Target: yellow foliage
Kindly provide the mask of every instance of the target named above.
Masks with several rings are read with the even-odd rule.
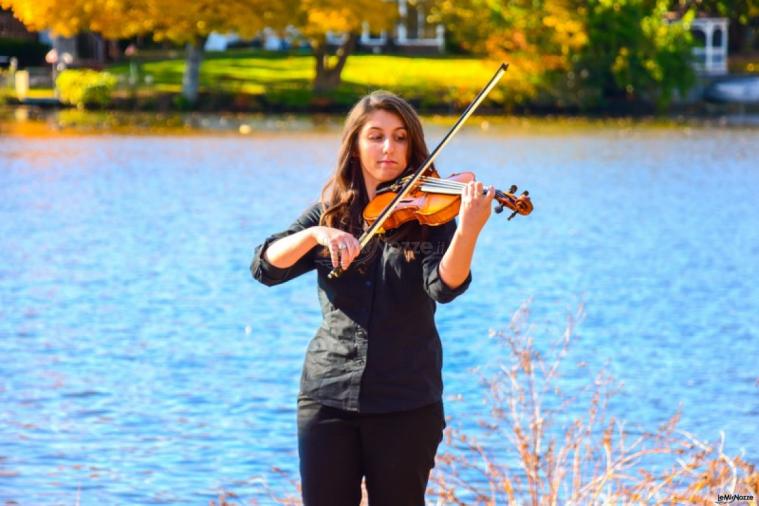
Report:
[[[315,9],[307,13],[308,19],[308,25],[315,27],[329,27],[332,32],[342,33],[350,31],[352,28],[349,17],[342,12],[328,11],[320,9]]]
[[[277,28],[286,26],[287,13],[286,2],[274,2],[263,0],[194,0],[190,2],[182,0],[0,0],[2,7],[12,9],[14,15],[32,30],[50,29],[55,35],[72,36],[83,31],[95,31],[107,38],[123,38],[153,32],[158,40],[168,39],[178,43],[191,42],[212,32],[235,32],[245,37],[255,36],[265,25]]]
[[[513,64],[506,78],[513,93],[528,97],[537,93],[541,77],[551,71],[565,72],[571,68],[570,54],[588,44],[588,38],[582,18],[583,4],[575,0],[442,0],[437,2],[434,12],[434,21],[444,22],[454,33],[455,40],[464,48],[497,60],[504,60]]]
[[[146,33],[153,33],[156,40],[171,40],[177,43],[192,42],[213,32],[227,33],[234,32],[243,37],[253,37],[263,28],[283,29],[288,26],[294,26],[313,43],[320,45],[328,33],[359,33],[365,20],[375,31],[390,28],[396,17],[396,10],[386,2],[375,0],[354,0],[350,2],[339,0],[224,0],[212,0],[0,0],[1,7],[9,9],[29,28],[36,31],[50,29],[55,35],[72,36],[83,31],[94,31],[108,38],[123,38]]]
[[[36,31],[50,29],[54,34],[64,36],[73,36],[80,32],[90,30],[102,33],[105,37],[112,38],[128,37],[135,34],[135,25],[130,19],[138,19],[142,0],[128,1],[107,0],[102,6],[97,0],[0,0],[0,4],[3,8],[12,9],[14,15],[18,18],[29,28]]]
[[[116,77],[106,72],[99,72],[91,70],[66,70],[59,75],[56,82],[62,102],[74,105],[81,110],[89,105],[105,106],[110,102],[112,93],[117,83]]]
[[[396,10],[393,5],[386,2],[375,0],[354,0],[350,2],[345,2],[341,0],[305,0],[299,1],[289,0],[290,8],[286,14],[285,19],[286,23],[295,27],[315,46],[323,45],[328,31],[336,35],[350,33],[357,34],[361,32],[363,23],[368,22],[373,30],[389,29],[396,18]]]
[[[284,7],[285,2],[273,2],[262,0],[229,0],[222,2],[215,0],[194,0],[190,2],[183,0],[139,0],[146,4],[145,18],[150,20],[149,30],[159,39],[168,39],[178,43],[192,42],[213,32],[225,33],[234,32],[243,37],[252,37],[266,26],[281,28],[286,25],[281,21],[287,11]]]

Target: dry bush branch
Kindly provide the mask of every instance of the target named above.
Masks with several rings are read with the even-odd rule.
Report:
[[[529,321],[529,306],[526,302],[512,317],[508,333],[497,332],[492,335],[511,353],[509,362],[501,365],[493,376],[484,379],[490,409],[486,420],[480,422],[485,439],[502,443],[484,448],[477,440],[453,428],[447,429],[447,450],[442,448],[431,481],[430,496],[437,498],[437,504],[497,505],[504,504],[556,505],[615,504],[714,504],[720,495],[735,494],[754,499],[743,504],[757,504],[759,477],[755,467],[739,457],[730,457],[724,453],[724,434],[718,443],[705,442],[677,429],[681,414],[677,411],[655,431],[632,434],[624,422],[608,414],[608,401],[618,391],[613,379],[602,369],[584,386],[568,394],[559,389],[557,383],[568,356],[570,343],[583,316],[582,306],[570,317],[551,357],[544,356],[535,349]],[[569,407],[576,408],[581,401],[586,403],[578,416],[569,417]]]

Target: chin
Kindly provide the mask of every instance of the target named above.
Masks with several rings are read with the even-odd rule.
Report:
[[[392,169],[384,169],[380,171],[380,175],[379,179],[383,182],[391,181],[399,177],[403,172],[403,170],[394,168]]]

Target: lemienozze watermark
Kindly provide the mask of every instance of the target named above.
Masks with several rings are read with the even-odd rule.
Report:
[[[753,501],[754,497],[751,495],[727,494],[719,494],[716,503],[719,504],[725,504],[732,503],[738,501]]]

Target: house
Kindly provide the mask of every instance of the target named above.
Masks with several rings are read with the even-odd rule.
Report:
[[[406,0],[397,0],[398,14],[398,20],[392,32],[382,31],[378,33],[372,31],[368,23],[364,23],[362,33],[359,40],[359,47],[377,52],[426,53],[443,53],[445,48],[445,37],[443,25],[432,25],[427,22],[427,17],[422,5],[416,4],[411,4]]]
[[[693,20],[691,27],[691,32],[696,43],[693,52],[694,59],[693,64],[696,70],[701,74],[714,76],[727,74],[728,70],[727,64],[728,52],[728,24],[729,20],[725,18],[698,17]]]
[[[695,17],[692,22],[690,29],[695,45],[692,51],[693,56],[692,65],[699,75],[706,76],[717,76],[727,74],[728,70],[727,64],[728,52],[728,25],[729,21],[727,18],[709,17],[702,14]],[[679,23],[683,12],[668,12],[665,18],[669,23]]]

